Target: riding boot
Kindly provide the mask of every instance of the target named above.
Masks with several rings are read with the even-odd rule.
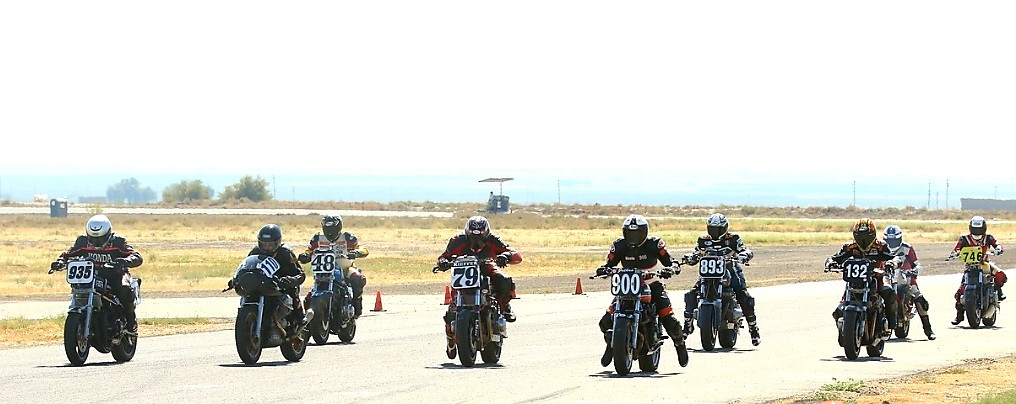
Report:
[[[125,312],[126,322],[126,326],[128,331],[135,333],[138,331],[138,325],[136,317],[136,314],[134,310],[129,310]]]
[[[668,334],[674,341],[675,349],[676,349],[680,366],[684,367],[688,365],[689,358],[684,338],[684,334],[681,328],[681,324],[673,315],[669,315],[660,319]]]
[[[923,325],[924,332],[929,340],[934,340],[937,338],[932,330],[930,321],[929,316],[925,315],[920,317],[921,321]]]
[[[362,312],[362,296],[357,296],[359,297],[354,298],[351,303],[354,309],[354,318],[358,318],[361,316]]]
[[[964,309],[960,308],[958,308],[956,318],[950,323],[953,325],[959,325],[964,319]]]
[[[995,288],[997,290],[998,298],[999,301],[1003,301],[1007,298],[1006,297],[1003,293],[1002,289],[1002,285],[996,283]]]
[[[601,358],[601,365],[604,367],[608,366],[612,362],[613,350],[611,346],[612,336],[612,330],[608,330],[604,333],[604,337],[606,344],[605,352]]]
[[[693,333],[694,329],[694,322],[691,313],[685,313],[684,322],[683,333],[685,337]]]
[[[749,333],[750,333],[753,346],[757,346],[761,344],[761,339],[756,318],[748,321],[749,329]]]
[[[454,317],[454,313],[449,310],[446,313],[444,317],[447,344],[446,349],[446,354],[449,359],[455,359],[457,353],[457,349],[455,341],[455,336],[451,326],[451,323]]]

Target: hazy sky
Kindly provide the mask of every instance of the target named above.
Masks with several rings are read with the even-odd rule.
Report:
[[[1016,184],[1010,162],[1016,123],[1016,1],[889,1],[638,1],[315,1],[285,2],[200,0],[196,1],[0,1],[0,173],[109,172],[130,174],[167,171],[263,174],[339,170],[351,174],[475,172],[477,176],[542,176],[577,179],[609,172],[642,181],[712,178],[746,181],[874,180],[887,173],[918,183],[964,178],[998,184]]]

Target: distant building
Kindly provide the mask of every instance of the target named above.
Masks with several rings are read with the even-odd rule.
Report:
[[[961,210],[984,210],[1007,211],[1016,211],[1016,200],[988,199],[965,198],[961,198]]]
[[[95,196],[87,197],[83,196],[78,198],[80,203],[85,204],[103,204],[107,202],[107,198],[102,196]]]

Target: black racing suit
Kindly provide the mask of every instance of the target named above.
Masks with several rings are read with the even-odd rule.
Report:
[[[740,255],[746,264],[754,255],[752,251],[745,246],[741,238],[735,233],[728,233],[722,235],[720,240],[714,240],[708,235],[700,236],[697,241],[692,260],[687,264],[694,265],[698,264],[698,260],[708,249],[729,249],[730,253]],[[742,266],[738,263],[727,262],[726,269],[730,277],[730,285],[749,325],[754,328],[757,323],[754,298],[748,292]],[[698,304],[699,292],[701,287],[700,282],[695,282],[690,291],[685,294],[685,310],[684,315],[685,319],[690,320],[694,311]]]
[[[328,239],[324,234],[320,233],[315,234],[310,240],[308,249],[303,253],[298,256],[300,263],[309,263],[313,253],[321,244],[341,242],[345,244],[347,254],[351,255],[351,259],[367,257],[369,253],[368,249],[359,245],[357,237],[349,232],[342,232],[333,240]],[[362,293],[366,284],[367,279],[358,267],[352,266],[343,270],[343,280],[347,280],[352,288],[352,303],[354,307],[354,315],[358,317],[362,314]],[[309,304],[310,297],[309,292],[306,298]]]
[[[129,268],[139,267],[143,262],[142,256],[130,246],[126,242],[125,238],[112,233],[103,246],[93,246],[85,235],[78,236],[72,247],[60,255],[60,260],[64,261],[68,258],[82,256],[90,259],[97,264],[114,263],[121,260],[124,264],[122,270],[100,267],[97,273],[107,280],[113,292],[123,305],[128,323],[132,325],[136,323],[135,304],[135,297],[129,285],[124,285],[123,279]]]
[[[840,266],[850,258],[867,258],[877,263],[877,267],[873,271],[873,275],[878,281],[872,285],[873,291],[878,293],[882,297],[885,308],[885,316],[889,324],[889,331],[896,329],[897,296],[891,285],[891,280],[887,279],[883,269],[884,262],[891,260],[898,269],[903,258],[895,256],[883,241],[876,239],[868,249],[862,250],[856,242],[844,244],[839,252],[828,258]],[[843,314],[844,302],[840,301],[833,313],[834,321],[838,323]]]
[[[249,252],[248,256],[258,255],[271,256],[279,263],[280,267],[275,276],[278,280],[281,290],[293,299],[293,317],[302,320],[304,314],[301,299],[299,299],[299,286],[306,280],[306,275],[300,266],[296,256],[292,250],[285,244],[281,244],[272,255],[262,250],[256,246]]]
[[[636,247],[632,247],[622,237],[613,242],[607,257],[605,267],[615,267],[619,264],[624,268],[639,268],[645,270],[652,269],[659,263],[667,267],[673,266],[673,261],[667,250],[663,240],[654,236],[649,236],[643,243]],[[642,279],[649,286],[651,293],[651,300],[654,304],[661,322],[665,329],[676,345],[685,345],[680,323],[674,318],[672,305],[665,289],[664,283],[653,273],[647,273]],[[613,305],[611,305],[599,322],[599,327],[609,345],[611,336],[607,332],[613,327]]]

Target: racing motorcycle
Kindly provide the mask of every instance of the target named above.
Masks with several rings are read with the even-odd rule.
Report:
[[[897,326],[894,331],[897,338],[904,339],[908,336],[911,322],[916,313],[916,308],[911,291],[911,280],[914,275],[912,271],[908,271],[901,269],[897,269],[891,278],[893,279],[893,288],[897,297]]]
[[[868,356],[873,357],[881,356],[884,350],[885,342],[890,336],[888,321],[884,314],[885,308],[881,295],[871,292],[877,284],[876,263],[868,258],[850,258],[841,265],[831,263],[825,271],[841,273],[846,286],[841,305],[844,315],[838,319],[839,343],[844,349],[845,356],[850,360],[855,360],[859,355],[861,346],[865,346]]]
[[[1000,304],[997,291],[995,287],[994,264],[987,260],[987,255],[993,255],[992,251],[986,254],[980,246],[968,246],[960,249],[959,253],[950,255],[949,259],[960,258],[964,263],[964,280],[963,303],[964,309],[969,326],[974,329],[979,328],[982,322],[986,326],[993,326],[996,322]]]
[[[69,257],[65,260],[58,261],[61,266],[49,269],[49,275],[56,271],[66,270],[66,280],[71,286],[71,300],[64,328],[64,346],[66,355],[72,365],[79,366],[85,364],[91,347],[102,353],[111,353],[116,362],[122,363],[132,360],[136,351],[138,334],[127,328],[126,310],[112,289],[110,282],[121,280],[108,279],[99,274],[99,268],[114,270],[113,263],[98,263],[85,257]],[[131,277],[128,271],[123,277],[123,281],[130,285],[134,295],[135,307],[141,303],[140,287],[141,279]]]
[[[474,256],[462,256],[452,257],[451,274],[451,288],[456,290],[457,294],[455,299],[456,315],[451,325],[454,332],[456,349],[462,366],[472,367],[475,363],[478,350],[484,363],[491,364],[498,362],[502,351],[503,339],[507,337],[506,328],[508,323],[501,312],[498,302],[491,293],[490,279],[482,268],[488,265],[495,265],[492,259],[479,260]],[[434,267],[433,272],[447,271],[438,267]]]
[[[651,271],[637,268],[623,268],[601,267],[590,279],[611,277],[611,293],[614,297],[613,302],[613,324],[610,344],[612,348],[615,372],[621,376],[629,374],[634,360],[638,360],[640,370],[649,372],[658,369],[661,354],[661,348],[665,339],[670,338],[664,334],[655,306],[651,299],[651,290],[643,280],[643,275]]]
[[[306,351],[306,343],[310,335],[305,325],[314,317],[313,309],[308,308],[305,319],[293,318],[292,314],[294,306],[293,298],[282,291],[275,276],[281,265],[273,257],[259,256],[248,256],[239,265],[227,291],[233,289],[241,298],[235,325],[235,343],[240,359],[247,364],[254,364],[259,360],[263,348],[280,347],[283,355],[286,359],[293,362],[301,360]]]
[[[700,338],[704,350],[711,351],[715,348],[715,343],[718,337],[721,347],[729,349],[736,345],[740,329],[743,328],[744,317],[740,306],[735,297],[733,288],[729,287],[732,272],[726,268],[740,262],[729,247],[707,249],[703,256],[687,255],[683,258],[685,263],[698,261],[699,273],[699,303],[696,312],[697,324],[700,330]]]
[[[310,334],[316,344],[323,345],[328,341],[330,334],[336,334],[342,342],[351,342],[356,334],[356,321],[354,308],[352,302],[353,293],[351,284],[344,279],[344,271],[352,266],[352,258],[347,256],[345,243],[330,244],[326,242],[321,242],[311,256],[310,266],[314,281],[310,297],[304,307],[313,308],[316,314],[309,325]]]

